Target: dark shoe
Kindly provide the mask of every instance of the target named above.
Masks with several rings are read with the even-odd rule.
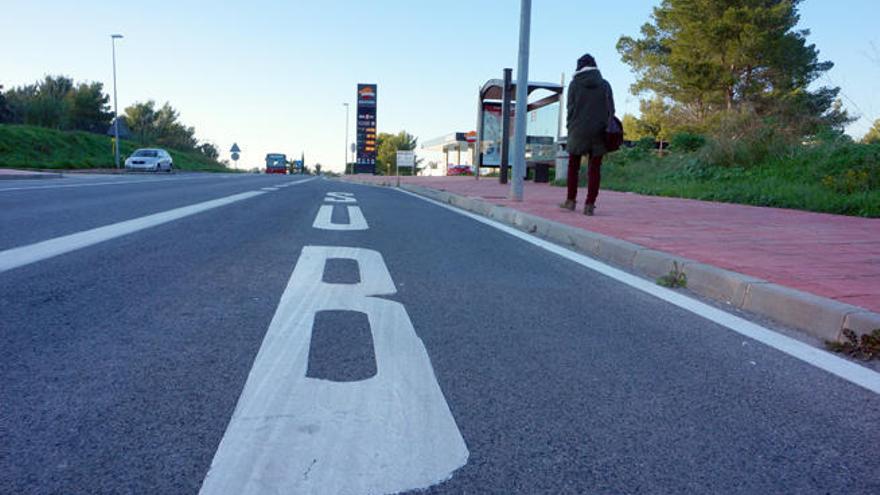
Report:
[[[585,216],[594,216],[595,206],[594,204],[585,204],[583,212]]]
[[[560,208],[565,209],[572,211],[574,211],[576,207],[576,202],[572,200],[566,200],[565,202],[559,205]]]

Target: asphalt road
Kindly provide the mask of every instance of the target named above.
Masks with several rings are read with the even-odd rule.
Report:
[[[406,487],[434,493],[880,493],[880,396],[654,297],[459,214],[399,192],[318,179],[277,188],[302,179],[295,177],[181,175],[18,181],[0,183],[0,259],[10,249],[250,191],[262,193],[0,272],[0,493],[197,493],[269,493],[353,493],[352,487]],[[357,218],[343,206],[358,206],[369,227],[364,230],[327,230],[314,225],[330,191],[353,193],[352,203],[335,203],[330,221],[339,225]],[[329,256],[323,274],[309,279],[310,255]],[[311,335],[302,342],[297,317],[315,311]],[[391,292],[383,284],[383,265],[393,282]],[[364,293],[345,292],[360,282]]]

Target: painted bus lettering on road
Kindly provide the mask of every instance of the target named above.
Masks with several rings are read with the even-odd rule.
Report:
[[[357,201],[354,197],[354,193],[342,192],[328,192],[325,197],[324,202],[349,203],[356,203]]]
[[[466,464],[469,453],[434,374],[430,359],[402,304],[381,298],[397,292],[380,252],[361,248],[308,246],[303,249],[265,337],[231,421],[217,451],[201,493],[262,493],[268,486],[276,493],[390,493],[425,488],[448,479],[455,470]],[[367,316],[373,339],[377,371],[374,376],[357,382],[337,382],[307,377],[311,334],[317,312],[334,311],[357,311]],[[354,260],[360,269],[360,283],[336,284],[322,281],[328,259]]]
[[[369,227],[365,218],[359,206],[346,205],[349,218],[349,222],[345,224],[337,223],[332,223],[332,215],[335,205],[321,205],[313,224],[313,227],[318,229],[343,231],[348,230],[367,230]],[[337,203],[356,203],[353,193],[333,192],[329,192],[325,197],[325,201]]]
[[[366,220],[361,210],[358,206],[346,206],[349,218],[349,222],[345,224],[335,223],[332,222],[332,216],[334,205],[322,205],[320,208],[313,224],[314,228],[326,230],[366,230],[369,228]]]

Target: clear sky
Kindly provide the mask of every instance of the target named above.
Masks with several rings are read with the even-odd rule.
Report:
[[[196,127],[198,138],[216,143],[226,159],[233,141],[243,149],[241,167],[259,166],[267,152],[306,153],[307,162],[341,170],[344,156],[345,102],[354,103],[356,83],[378,83],[378,127],[380,132],[410,131],[422,140],[474,128],[477,88],[488,78],[499,77],[504,67],[516,67],[519,0],[400,0],[174,1],[0,0],[0,84],[10,87],[33,82],[47,74],[65,74],[77,80],[103,81],[108,92],[112,90],[110,32],[126,35],[117,46],[120,109],[138,100],[170,101],[186,124]],[[586,51],[594,54],[603,73],[615,89],[619,112],[637,113],[638,99],[627,92],[634,78],[613,47],[622,34],[635,36],[659,0],[619,0],[612,2],[577,0],[533,0],[530,79],[557,82],[563,71],[570,76],[576,58]],[[880,79],[880,3],[876,0],[808,0],[802,4],[802,27],[813,30],[809,40],[819,46],[821,57],[837,64],[822,82],[841,86],[847,109],[862,118],[848,129],[859,138],[880,115],[877,84]],[[352,110],[350,138],[354,136],[354,114]]]

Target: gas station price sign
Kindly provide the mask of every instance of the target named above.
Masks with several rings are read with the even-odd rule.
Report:
[[[357,84],[357,146],[356,173],[375,173],[377,150],[376,115],[377,84]]]

